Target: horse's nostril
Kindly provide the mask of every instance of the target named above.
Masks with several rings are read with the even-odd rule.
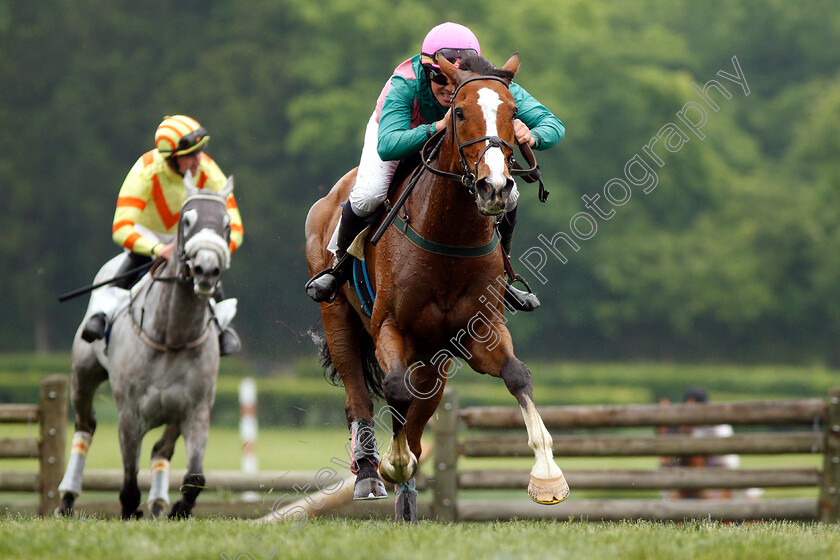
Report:
[[[511,178],[506,179],[506,184],[503,190],[504,190],[505,193],[509,193],[512,189],[515,184],[515,181]]]

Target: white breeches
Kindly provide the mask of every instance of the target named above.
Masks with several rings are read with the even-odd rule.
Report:
[[[87,310],[85,314],[85,322],[91,316],[101,312],[105,314],[110,324],[117,312],[128,305],[130,296],[130,291],[108,284],[95,290],[91,294]],[[94,283],[113,278],[122,267],[129,253],[125,252],[112,258],[101,268],[94,279]]]
[[[353,209],[357,215],[364,217],[370,215],[380,206],[387,196],[388,189],[399,161],[384,161],[380,158],[377,150],[378,134],[378,125],[375,112],[371,115],[366,128],[364,142],[355,184],[349,198]],[[520,194],[515,183],[508,198],[505,211],[511,211],[516,205]]]
[[[109,284],[92,291],[85,317],[85,320],[92,315],[100,312],[105,313],[109,324],[117,313],[129,304],[130,291]],[[126,251],[110,260],[99,270],[94,280],[97,283],[114,277],[124,264],[130,251]],[[177,235],[154,232],[140,225],[136,225],[135,229],[146,238],[160,243],[169,244],[175,241]]]
[[[378,134],[378,124],[375,111],[369,119],[366,129],[362,151],[355,183],[349,198],[353,209],[357,215],[364,217],[373,213],[382,203],[386,198],[389,185],[399,162],[395,161],[384,161],[380,158],[377,150]]]
[[[369,119],[365,132],[364,141],[355,183],[349,196],[349,200],[353,210],[358,216],[365,217],[376,211],[386,198],[391,181],[399,161],[383,161],[380,157],[377,150],[378,136],[378,124],[375,111]],[[519,195],[518,189],[515,182],[505,206],[506,213],[516,207]],[[337,247],[337,229],[336,227],[327,248],[334,253]]]

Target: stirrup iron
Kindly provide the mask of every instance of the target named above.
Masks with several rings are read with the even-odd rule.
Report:
[[[525,279],[516,273],[505,286],[504,297],[505,303],[511,308],[515,310],[527,312],[534,311],[540,306],[539,298],[533,292]],[[522,283],[527,291],[519,290],[512,285],[517,282]]]

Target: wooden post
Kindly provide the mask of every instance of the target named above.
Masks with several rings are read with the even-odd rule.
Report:
[[[840,523],[840,387],[834,387],[829,390],[828,409],[824,446],[824,465],[819,504],[819,517],[822,522],[829,523]]]
[[[257,408],[257,386],[253,378],[248,377],[241,380],[239,386],[240,420],[241,464],[241,472],[253,475],[259,472],[256,445],[258,431]],[[259,499],[259,495],[253,491],[247,491],[242,494],[243,501],[255,502]]]
[[[457,491],[458,475],[457,471],[458,445],[457,437],[458,407],[457,395],[452,391],[446,390],[437,412],[437,421],[435,425],[435,456],[433,514],[440,521],[452,522],[457,521]]]
[[[65,460],[64,454],[67,417],[68,383],[67,375],[53,374],[44,378],[41,383],[40,400],[40,478],[39,482],[40,492],[40,502],[39,515],[44,516],[49,515],[60,503],[58,487],[62,477]]]

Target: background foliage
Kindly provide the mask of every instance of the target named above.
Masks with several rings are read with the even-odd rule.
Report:
[[[4,235],[0,236],[0,351],[66,350],[84,309],[84,298],[58,306],[55,295],[89,283],[99,266],[117,251],[109,236],[116,194],[130,165],[151,146],[155,125],[167,114],[188,113],[207,126],[213,137],[209,151],[225,172],[234,174],[247,237],[226,280],[226,292],[241,301],[237,324],[246,342],[245,355],[258,361],[284,362],[313,352],[305,331],[318,322],[318,308],[304,297],[303,223],[309,206],[358,160],[363,130],[377,94],[394,66],[417,50],[427,29],[445,19],[467,24],[479,35],[485,56],[499,65],[515,50],[523,62],[516,80],[556,113],[568,127],[566,140],[538,157],[552,196],[544,206],[525,185],[514,252],[522,253],[543,235],[569,230],[570,218],[585,209],[580,196],[601,193],[605,181],[623,174],[624,165],[688,102],[699,100],[690,83],[704,84],[722,70],[733,73],[731,58],[737,55],[751,94],[724,80],[734,97],[709,116],[702,142],[694,137],[677,153],[668,153],[656,189],[646,196],[640,189],[564,264],[554,260],[543,271],[550,282],[536,287],[544,306],[537,314],[517,314],[510,322],[520,354],[546,358],[774,361],[837,364],[840,305],[833,286],[840,272],[840,49],[840,11],[831,0],[815,0],[804,5],[776,0],[705,1],[595,0],[520,1],[354,0],[128,1],[54,0],[48,8],[21,0],[0,0],[0,188]]]

